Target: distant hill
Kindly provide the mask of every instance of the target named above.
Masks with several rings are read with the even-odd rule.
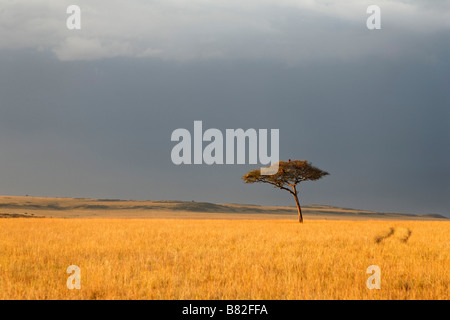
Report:
[[[60,198],[40,197],[0,196],[0,218],[11,217],[43,217],[66,218],[198,218],[221,219],[291,219],[297,216],[297,211],[295,207],[285,206],[263,206],[247,204],[218,204],[206,202],[165,201],[146,201],[111,199]],[[442,215],[428,213],[418,215],[403,213],[378,212],[323,205],[304,205],[303,212],[306,219],[342,219],[359,220],[363,219],[400,220],[449,220]]]

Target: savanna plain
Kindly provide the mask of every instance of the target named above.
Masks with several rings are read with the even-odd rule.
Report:
[[[446,221],[376,220],[336,220],[306,219],[301,226],[293,215],[291,219],[160,219],[74,218],[20,218],[0,219],[0,299],[403,299],[450,299],[450,252],[449,247],[450,223]],[[70,264],[81,268],[81,289],[69,290],[66,284],[69,275],[65,271]],[[381,268],[381,289],[367,289],[366,282],[370,274],[366,273],[367,267],[375,264]]]

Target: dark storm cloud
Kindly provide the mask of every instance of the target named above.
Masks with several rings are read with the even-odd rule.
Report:
[[[444,212],[448,206],[449,176],[449,116],[448,75],[442,65],[419,65],[407,59],[401,62],[381,60],[357,64],[333,63],[290,68],[278,65],[243,62],[225,63],[206,63],[175,65],[158,61],[111,60],[107,61],[63,63],[45,56],[25,55],[2,60],[1,73],[10,75],[1,78],[2,114],[0,124],[2,163],[1,192],[7,194],[22,194],[136,198],[141,199],[174,199],[230,202],[287,203],[286,196],[265,186],[249,188],[238,179],[250,166],[174,166],[170,160],[170,134],[175,128],[183,127],[192,130],[193,120],[203,120],[205,128],[280,128],[281,158],[307,158],[333,174],[324,181],[304,185],[304,201],[385,210],[423,212]]]
[[[210,32],[224,31],[202,44],[172,38],[173,47],[143,54],[147,47],[129,39],[135,46],[121,46],[122,29],[117,26],[109,33],[117,37],[114,47],[107,46],[91,55],[86,41],[103,41],[100,26],[98,35],[70,42],[78,50],[63,49],[66,33],[52,33],[45,41],[33,38],[29,47],[19,44],[29,35],[24,28],[20,39],[3,45],[0,57],[0,194],[97,197],[102,198],[164,199],[271,204],[292,204],[289,195],[266,186],[250,186],[242,183],[240,176],[256,166],[243,165],[205,166],[174,166],[170,159],[172,131],[178,128],[192,130],[193,120],[202,120],[205,128],[273,128],[280,129],[280,155],[282,159],[306,159],[332,174],[322,180],[302,186],[301,199],[305,202],[378,210],[416,213],[435,212],[449,215],[450,169],[450,93],[450,46],[448,26],[442,18],[449,15],[444,7],[425,7],[421,2],[399,9],[394,3],[388,8],[395,13],[410,9],[397,21],[388,15],[383,21],[386,28],[372,33],[365,28],[365,16],[354,16],[355,8],[329,10],[319,2],[298,11],[277,7],[270,12],[251,1],[261,15],[240,10],[232,20],[230,11],[212,10],[223,19]],[[242,21],[246,14],[259,19],[244,25],[242,37],[234,37],[240,29],[221,28],[228,21]],[[419,8],[427,9],[419,26],[405,18],[409,15],[420,16]],[[302,16],[304,24],[296,24],[296,13]],[[35,50],[40,42],[43,48]]]

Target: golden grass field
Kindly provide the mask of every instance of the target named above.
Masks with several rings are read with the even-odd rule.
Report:
[[[450,223],[442,221],[382,221],[306,220],[302,226],[294,220],[217,220],[159,219],[38,219],[0,219],[0,299],[450,299]],[[381,269],[381,290],[369,290],[366,286],[367,277],[366,270],[369,265],[378,265]],[[68,275],[65,271],[70,264],[81,267],[81,290],[69,290],[66,285]]]

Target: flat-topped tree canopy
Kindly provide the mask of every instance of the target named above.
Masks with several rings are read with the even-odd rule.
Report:
[[[272,185],[277,188],[289,191],[295,198],[299,214],[299,222],[302,223],[303,221],[300,204],[298,198],[298,193],[296,186],[303,181],[315,181],[329,174],[329,173],[311,165],[311,163],[305,160],[292,160],[287,161],[278,161],[278,172],[272,175],[262,175],[260,169],[252,170],[242,177],[245,183],[267,183]]]
[[[303,181],[315,181],[329,174],[329,173],[311,165],[311,163],[305,160],[295,160],[291,161],[278,161],[279,169],[277,173],[273,175],[261,175],[260,168],[249,172],[241,178],[247,183],[269,183],[280,189],[286,189],[289,191],[293,191],[286,187],[291,187],[296,185]]]

